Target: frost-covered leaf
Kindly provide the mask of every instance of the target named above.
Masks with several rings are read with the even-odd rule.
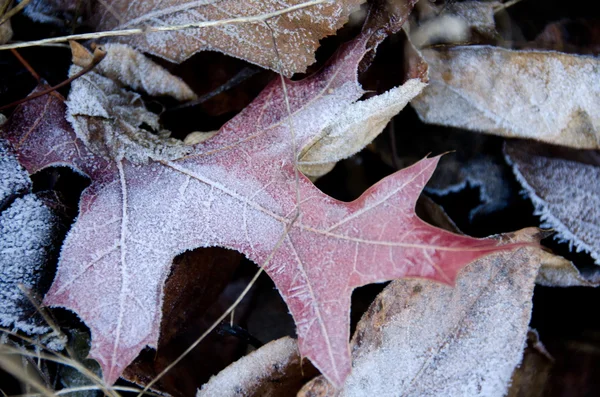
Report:
[[[391,283],[376,299],[360,321],[352,341],[353,369],[342,389],[336,391],[321,377],[306,385],[298,395],[303,397],[338,396],[448,396],[483,397],[504,396],[508,388],[512,372],[521,360],[531,313],[534,283],[539,265],[538,248],[528,247],[512,252],[499,253],[477,260],[459,274],[454,288],[426,280],[398,280]],[[505,238],[523,242],[537,240],[538,229],[523,230]]]
[[[557,233],[558,237],[569,242],[571,247],[576,247],[577,251],[583,250],[589,253],[595,259],[596,264],[600,264],[600,182],[600,167],[596,165],[583,163],[549,156],[532,145],[521,142],[510,142],[505,147],[507,161],[512,165],[515,175],[536,208],[536,214],[540,215],[545,227],[553,228]]]
[[[106,51],[106,55],[100,63],[94,68],[94,72],[98,73],[134,91],[145,93],[152,96],[168,95],[180,101],[194,100],[196,96],[189,86],[179,78],[173,75],[161,66],[151,60],[143,54],[127,45],[115,43],[107,43],[102,47]],[[90,59],[92,54],[88,52]]]
[[[307,66],[315,62],[314,54],[320,39],[333,34],[347,21],[350,13],[358,8],[365,0],[343,0],[321,3],[286,13],[269,20],[269,27],[263,22],[255,23],[233,24],[165,32],[154,32],[136,36],[116,37],[112,39],[122,42],[174,62],[181,62],[197,52],[205,50],[217,50],[273,70],[278,71],[278,61],[273,50],[272,34],[274,34],[282,63],[283,73],[288,76],[297,72],[304,72]],[[111,30],[185,24],[267,14],[305,3],[303,0],[289,0],[285,1],[271,0],[224,0],[217,3],[186,0],[149,0],[133,3],[128,0],[97,1],[92,23],[99,30]]]
[[[364,54],[374,49],[366,45],[373,31],[367,31],[340,49],[319,73],[298,82],[286,81],[291,117],[288,112],[281,80],[276,79],[245,109],[221,128],[214,137],[189,148],[192,153],[173,159],[157,139],[149,149],[144,139],[131,139],[129,130],[117,130],[114,125],[122,120],[107,119],[102,97],[90,108],[99,114],[87,117],[88,132],[79,138],[64,124],[62,103],[47,96],[27,102],[8,123],[5,134],[18,145],[23,163],[31,170],[55,163],[67,163],[89,174],[93,183],[81,196],[79,217],[63,245],[57,276],[45,300],[46,304],[65,307],[78,313],[92,331],[91,356],[100,362],[105,380],[112,384],[146,344],[156,348],[160,329],[163,286],[174,256],[195,247],[220,246],[237,250],[264,268],[281,293],[296,323],[300,353],[311,360],[334,384],[342,384],[351,369],[348,347],[350,298],[354,287],[401,277],[423,277],[450,283],[465,264],[495,251],[513,249],[521,245],[460,236],[427,225],[413,213],[417,197],[434,170],[439,158],[425,159],[380,181],[352,203],[339,202],[324,194],[294,168],[298,154],[338,120],[364,93],[357,81],[357,68]],[[92,88],[87,78],[73,81],[74,92]],[[69,100],[69,118],[80,104],[72,96]],[[81,139],[91,146],[86,150]]]
[[[29,333],[39,334],[48,332],[49,328],[45,325],[26,295],[19,285],[37,292],[48,287],[47,267],[56,258],[57,248],[56,236],[59,232],[60,226],[59,218],[36,195],[29,193],[31,183],[26,172],[18,163],[5,141],[0,140],[0,285],[0,326],[17,329]]]
[[[259,396],[282,397],[295,395],[305,381],[318,373],[307,363],[303,363],[296,341],[288,336],[271,342],[237,361],[212,378],[199,390],[195,397],[210,397]]]
[[[600,278],[597,271],[590,275],[582,274],[572,262],[560,256],[552,254],[548,252],[544,252],[540,254],[541,266],[535,284],[552,287],[572,287],[576,286],[595,287],[600,285]]]
[[[106,56],[95,69],[76,80],[73,84],[68,100],[68,118],[78,137],[97,155],[104,156],[107,160],[125,157],[136,162],[142,163],[153,157],[180,158],[191,150],[180,141],[169,138],[170,132],[161,128],[158,115],[147,110],[139,94],[124,87],[128,86],[145,92],[151,95],[170,95],[178,99],[193,99],[194,94],[185,83],[148,59],[142,54],[120,43],[106,46]],[[78,73],[82,67],[73,64],[70,71],[71,76]],[[80,53],[83,47],[75,45],[74,50]],[[78,53],[77,59],[84,58]]]
[[[321,131],[321,135],[315,138],[304,150],[299,157],[298,164],[301,171],[308,176],[319,177],[330,171],[337,162],[358,152],[380,134],[391,119],[403,109],[409,101],[421,92],[427,83],[418,78],[414,78],[402,85],[375,97],[355,103],[347,107],[338,117],[335,121]]]
[[[429,123],[451,126],[508,137],[529,138],[550,143],[579,148],[595,149],[600,147],[600,84],[600,62],[597,58],[564,54],[555,52],[517,51],[485,46],[470,46],[436,50],[423,50],[423,56],[429,65],[430,85],[411,103],[423,120]]]

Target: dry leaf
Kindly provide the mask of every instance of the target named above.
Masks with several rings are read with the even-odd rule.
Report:
[[[552,254],[548,252],[540,252],[541,265],[540,270],[536,279],[536,284],[551,287],[571,287],[578,286],[595,287],[600,285],[600,279],[595,275],[592,277],[587,277],[582,274],[572,262],[560,256]]]
[[[296,340],[288,337],[284,337],[269,343],[232,364],[215,376],[198,391],[196,397],[231,397],[238,396],[285,397],[294,395],[305,381],[319,373],[308,363],[303,361],[299,353]]]
[[[144,55],[121,44],[106,45],[107,54],[97,67],[74,81],[68,99],[68,118],[80,139],[95,153],[109,159],[123,157],[127,155],[135,157],[138,162],[146,162],[151,157],[180,158],[191,150],[181,141],[169,138],[170,132],[161,128],[158,115],[147,110],[139,94],[124,88],[126,86],[141,90],[151,95],[170,95],[178,99],[192,99],[194,94],[185,83],[145,57]],[[73,75],[82,70],[80,66],[72,65],[69,75]],[[77,59],[83,58],[78,54]]]
[[[551,371],[553,363],[553,359],[548,353],[539,338],[538,332],[534,329],[530,329],[527,336],[527,345],[524,352],[522,362],[515,370],[512,377],[510,387],[506,396],[509,397],[543,397],[548,395],[546,389],[549,377],[551,376]]]
[[[142,35],[120,37],[111,39],[130,44],[141,50],[174,62],[181,62],[197,52],[205,50],[217,50],[279,72],[279,62],[273,47],[272,38],[274,34],[282,64],[282,74],[289,76],[298,72],[304,72],[307,66],[315,62],[314,53],[319,45],[319,40],[336,32],[348,19],[350,13],[358,8],[365,0],[341,0],[314,5],[287,13],[269,20],[270,29],[264,22],[222,25],[208,28],[198,28],[166,32],[155,32]],[[217,3],[186,0],[149,0],[133,3],[128,0],[97,1],[92,23],[98,31],[135,28],[151,26],[177,25],[267,14],[305,3],[301,0],[289,0],[284,2],[276,0],[224,0]]]
[[[342,389],[336,393],[320,378],[306,385],[298,395],[303,397],[332,396],[442,396],[446,397],[503,396],[507,391],[513,370],[521,360],[531,312],[534,282],[540,262],[537,248],[523,248],[516,251],[495,254],[478,260],[459,273],[455,288],[424,280],[398,280],[391,283],[376,299],[360,321],[352,341],[353,368]],[[517,232],[510,238],[514,241],[531,241],[539,238],[537,229],[531,228]]]
[[[180,159],[170,159],[161,140],[149,147],[143,139],[133,140],[125,124],[117,129],[113,123],[124,122],[101,115],[81,118],[98,132],[82,136],[90,147],[86,147],[63,120],[64,105],[50,95],[26,102],[10,119],[4,133],[15,145],[25,166],[31,171],[55,164],[68,164],[91,176],[92,184],[82,195],[79,216],[63,245],[57,276],[45,300],[46,304],[66,307],[78,313],[92,330],[92,356],[102,363],[104,379],[111,384],[146,345],[157,347],[164,283],[174,256],[188,249],[217,245],[238,250],[260,265],[270,258],[265,270],[278,288],[295,319],[300,351],[336,384],[341,384],[350,371],[349,338],[349,309],[352,290],[361,285],[407,276],[418,276],[449,282],[466,263],[499,250],[513,250],[522,244],[458,236],[424,223],[413,212],[419,193],[435,169],[438,159],[426,159],[377,183],[356,200],[347,204],[328,197],[294,169],[294,156],[364,94],[356,79],[356,70],[364,54],[373,49],[365,47],[372,31],[367,31],[343,47],[319,73],[300,81],[285,83],[293,117],[289,117],[281,80],[276,79],[243,111],[223,126],[213,138],[188,148],[194,152]],[[82,77],[74,81],[90,92],[99,90]],[[291,141],[290,124],[295,128],[295,146]],[[94,110],[110,111],[100,106],[87,106]],[[82,107],[70,97],[69,104]],[[92,77],[113,82],[96,74]]]
[[[330,124],[321,131],[320,135],[303,150],[298,161],[299,168],[305,175],[313,177],[321,176],[330,171],[337,162],[354,154],[361,150],[377,136],[381,133],[390,120],[404,108],[408,102],[421,92],[427,84],[419,78],[414,78],[402,85],[392,89],[385,93],[366,100],[357,102],[348,107]]]
[[[530,138],[546,142],[579,148],[600,148],[600,60],[592,57],[570,55],[553,52],[527,51],[516,51],[486,46],[471,46],[436,50],[423,50],[422,55],[429,64],[430,85],[411,103],[423,120],[429,123],[451,126],[508,137]]]
[[[600,264],[600,182],[600,167],[575,161],[567,160],[546,155],[543,151],[537,150],[535,145],[518,142],[508,142],[505,146],[506,159],[512,166],[516,177],[535,206],[537,215],[540,215],[543,222],[542,226],[552,228],[557,231],[557,236],[562,239],[568,241],[571,247],[575,246],[578,252],[583,250],[589,253],[595,259],[596,264]]]
[[[0,25],[0,44],[4,44],[11,40],[13,33],[10,20],[8,20],[1,24]]]

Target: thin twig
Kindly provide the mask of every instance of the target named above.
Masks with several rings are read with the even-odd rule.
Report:
[[[325,3],[332,0],[312,0],[307,2],[269,13],[245,17],[231,18],[222,20],[198,22],[180,25],[156,26],[100,32],[71,35],[26,42],[1,45],[0,50],[29,47],[43,45],[50,43],[58,43],[67,42],[71,40],[78,40],[97,39],[106,37],[138,35],[158,32],[175,31],[196,28],[202,28],[233,24],[252,23],[259,22],[294,11],[316,5]]]
[[[0,18],[0,25],[1,25],[7,21],[13,16],[20,12],[23,8],[29,4],[31,0],[23,0],[19,3]]]
[[[250,282],[228,309],[193,343],[175,360],[171,363],[150,382],[145,387],[143,391],[136,397],[141,397],[143,392],[145,392],[175,366],[190,352],[234,310],[248,293],[258,278],[269,264],[275,254],[283,243],[300,214],[299,209],[300,198],[299,187],[299,173],[297,164],[296,139],[292,121],[292,116],[285,78],[281,72],[282,64],[277,47],[275,36],[273,30],[265,18],[264,21],[271,33],[274,51],[276,57],[284,95],[286,108],[288,114],[287,119],[291,135],[292,159],[295,175],[296,199],[296,208],[294,213],[277,242]]]
[[[13,54],[19,61],[29,72],[36,80],[39,84],[41,82],[41,78],[40,76],[33,68],[19,53],[16,49],[10,49]]]
[[[107,53],[103,51],[95,51],[94,56],[91,63],[74,75],[62,82],[54,86],[26,97],[4,106],[0,107],[0,111],[1,110],[14,107],[23,103],[37,98],[48,94],[69,84],[76,79],[89,72],[90,71],[103,60]]]

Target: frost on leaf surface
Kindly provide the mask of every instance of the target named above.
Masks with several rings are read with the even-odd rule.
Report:
[[[317,378],[303,388],[298,397],[360,397],[368,395],[380,396],[435,397],[501,397],[506,394],[513,371],[521,360],[531,315],[533,288],[543,251],[536,247],[525,247],[515,251],[499,253],[477,260],[461,271],[453,287],[425,280],[396,280],[382,291],[359,322],[352,341],[353,370],[341,389],[333,390],[322,378]],[[529,228],[504,236],[514,241],[538,241],[539,229]]]
[[[511,164],[516,177],[535,206],[537,215],[540,215],[543,222],[542,226],[552,228],[557,231],[557,237],[569,242],[570,246],[588,252],[595,259],[596,264],[600,264],[600,182],[600,166],[548,156],[542,152],[536,151],[534,145],[518,142],[505,144],[505,153],[507,161]]]
[[[114,39],[174,62],[182,62],[198,51],[215,50],[278,71],[278,62],[272,47],[272,38],[274,34],[283,65],[282,72],[288,76],[298,72],[304,72],[307,66],[315,61],[314,54],[319,45],[319,40],[334,33],[346,23],[351,12],[356,10],[364,0],[328,1],[285,13],[268,20],[271,30],[264,22],[225,24],[215,26],[174,31],[154,32],[141,35],[121,37]],[[180,0],[149,0],[133,2],[126,0],[97,1],[92,24],[99,30],[110,30],[178,25],[268,14],[306,3],[302,0],[226,0],[215,2]]]
[[[100,362],[106,382],[113,383],[144,346],[158,347],[164,283],[175,255],[197,247],[220,246],[240,251],[259,265],[273,254],[265,269],[279,290],[296,323],[300,351],[335,384],[342,384],[351,369],[348,345],[350,298],[354,287],[406,276],[423,277],[451,283],[460,269],[469,262],[497,250],[512,249],[519,245],[455,235],[424,223],[413,213],[416,200],[435,168],[438,158],[426,159],[379,182],[352,203],[339,202],[320,192],[303,174],[296,179],[295,158],[337,121],[364,93],[357,81],[357,65],[371,48],[367,46],[369,31],[342,47],[318,73],[301,81],[285,81],[291,113],[289,117],[281,81],[276,78],[257,98],[210,139],[190,147],[191,152],[177,159],[144,147],[138,149],[146,161],[134,162],[127,156],[107,156],[96,147],[88,148],[64,120],[65,104],[47,96],[26,102],[9,123],[8,138],[19,144],[21,159],[31,170],[55,163],[68,163],[91,176],[92,184],[81,196],[79,217],[63,244],[58,272],[44,303],[74,310],[92,330],[91,356]],[[102,114],[87,117],[87,125],[104,125],[106,117]],[[102,133],[114,131],[114,123],[93,136],[106,143]],[[294,128],[295,146],[291,141],[290,124]],[[135,150],[136,141],[129,141],[130,149]]]
[[[410,103],[425,122],[462,128],[508,137],[520,137],[577,148],[596,149],[600,147],[600,84],[600,61],[593,57],[573,55],[555,52],[509,50],[487,46],[460,46],[442,50],[426,49],[422,53],[429,66],[430,85]]]
[[[1,196],[0,217],[0,326],[17,329],[29,333],[45,333],[49,331],[23,291],[19,288],[20,284],[35,292],[47,282],[46,267],[55,258],[56,246],[55,235],[59,227],[58,217],[36,195],[28,193],[31,183],[26,172],[18,163],[5,141],[0,140],[0,192]]]

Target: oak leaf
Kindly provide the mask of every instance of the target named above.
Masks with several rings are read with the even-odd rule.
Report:
[[[135,36],[126,36],[112,39],[124,43],[128,43],[141,50],[174,62],[181,62],[201,50],[216,50],[239,58],[279,72],[278,60],[273,49],[272,38],[273,34],[282,60],[281,72],[288,76],[298,72],[304,72],[307,66],[315,61],[314,54],[319,45],[319,40],[336,32],[348,19],[351,12],[356,10],[364,0],[344,0],[340,1],[327,1],[284,13],[268,21],[268,26],[264,23],[223,24],[218,26],[175,31],[153,32]],[[128,0],[109,0],[97,2],[92,23],[98,30],[110,30],[136,28],[151,26],[180,25],[209,21],[263,15],[306,3],[302,0],[280,1],[276,0],[256,1],[227,0],[216,3],[185,0],[148,0],[141,2],[132,2]]]
[[[360,321],[352,340],[353,370],[342,388],[337,389],[321,377],[309,382],[297,395],[303,397],[363,396],[367,395],[388,396],[483,396],[488,397],[505,395],[514,369],[521,360],[531,314],[534,283],[540,263],[538,256],[542,251],[536,247],[525,247],[515,251],[498,253],[475,261],[459,274],[454,288],[427,280],[395,280],[380,293]],[[530,228],[502,237],[523,242],[539,240],[539,229]]]
[[[372,48],[366,45],[370,36],[367,32],[345,45],[318,74],[297,82],[277,80],[268,85],[257,98],[210,139],[190,147],[192,151],[179,159],[161,150],[155,136],[149,148],[142,139],[131,140],[129,134],[111,134],[110,146],[102,128],[88,128],[89,135],[74,132],[64,120],[65,105],[52,96],[39,97],[20,107],[4,131],[20,155],[20,161],[32,172],[51,165],[67,164],[89,175],[93,183],[81,196],[79,217],[64,242],[56,278],[44,303],[74,310],[92,330],[91,356],[100,362],[105,380],[111,384],[146,345],[157,347],[163,298],[163,286],[174,256],[195,247],[221,246],[237,250],[264,268],[280,291],[296,323],[300,351],[335,384],[341,385],[351,370],[348,346],[350,297],[354,287],[401,277],[423,277],[451,284],[462,266],[489,253],[517,248],[521,243],[500,244],[497,240],[459,236],[428,225],[414,214],[415,202],[439,160],[431,157],[385,178],[353,202],[345,203],[326,196],[294,168],[298,154],[330,127],[365,93],[357,82],[357,65]],[[111,120],[102,114],[88,117],[88,125],[95,126]],[[411,79],[404,86],[423,84],[420,79]],[[89,84],[79,78],[73,86]]]
[[[425,122],[462,128],[508,137],[527,138],[577,148],[595,149],[600,148],[600,85],[596,84],[600,77],[600,62],[597,58],[542,51],[518,51],[486,46],[459,46],[442,50],[424,49],[422,54],[429,65],[430,85],[410,103]]]

